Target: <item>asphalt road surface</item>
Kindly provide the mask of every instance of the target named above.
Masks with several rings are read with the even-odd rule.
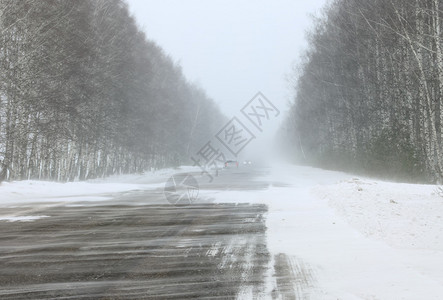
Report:
[[[24,214],[32,210],[32,215],[45,215],[49,217],[29,222],[0,222],[0,299],[177,299],[200,298],[206,299],[267,298],[295,299],[293,284],[297,279],[288,266],[287,258],[283,255],[274,257],[277,288],[270,294],[266,294],[266,277],[271,259],[266,243],[266,228],[265,224],[267,209],[266,205],[238,204],[215,204],[209,199],[199,199],[193,205],[177,206],[168,204],[161,189],[149,191],[136,191],[111,195],[113,200],[99,202],[57,203],[32,207],[8,208],[11,212]],[[211,183],[201,184],[200,189],[223,190],[256,190],[266,188],[269,183],[253,180],[267,170],[264,168],[241,168],[224,171]]]

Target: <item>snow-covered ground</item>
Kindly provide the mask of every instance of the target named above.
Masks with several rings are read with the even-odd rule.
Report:
[[[308,274],[309,280],[300,288],[300,283],[294,282],[294,289],[299,289],[297,293],[311,299],[443,299],[443,198],[437,186],[393,183],[364,178],[358,178],[348,174],[298,166],[279,165],[273,167],[270,174],[257,180],[271,184],[264,190],[237,190],[233,191],[201,190],[200,194],[221,203],[263,203],[268,205],[267,228],[267,244],[273,258],[283,253],[289,258],[295,275]],[[115,192],[156,189],[163,186],[166,178],[177,172],[199,171],[191,166],[178,169],[168,169],[141,175],[116,176],[102,180],[61,184],[48,182],[30,181],[4,183],[0,184],[0,208],[10,208],[16,205],[30,205],[35,202],[101,201],[109,199],[109,195]],[[5,214],[0,211],[0,221],[31,221],[46,217],[30,214],[19,216]],[[268,293],[265,298],[270,297],[276,283],[271,262],[268,277]]]
[[[178,172],[189,172],[198,171],[198,168],[190,166],[181,166],[183,167],[172,169],[174,168],[163,169],[142,174],[132,175],[119,175],[113,176],[103,179],[98,179],[81,182],[62,183],[43,181],[36,181],[30,180],[24,181],[4,182],[0,184],[0,208],[33,203],[36,202],[58,202],[97,201],[110,200],[109,195],[113,193],[140,190],[148,190],[163,187],[168,177]],[[4,216],[3,217],[0,210],[0,217],[5,219],[9,216]],[[23,220],[28,221],[32,219],[23,218]]]
[[[266,203],[269,207],[267,222],[268,248],[274,256],[283,253],[289,256],[294,264],[293,273],[307,272],[314,280],[305,285],[303,293],[309,295],[311,299],[442,299],[443,289],[443,198],[438,195],[436,186],[392,183],[367,179],[358,179],[351,175],[306,167],[288,166],[273,166],[271,175],[258,179],[274,183],[265,191],[231,191],[225,192],[205,191],[206,196],[214,198],[218,202],[237,202]],[[270,274],[268,279],[269,293],[274,287],[275,281]],[[305,270],[300,270],[300,265],[304,266]],[[294,282],[294,289],[298,288]]]

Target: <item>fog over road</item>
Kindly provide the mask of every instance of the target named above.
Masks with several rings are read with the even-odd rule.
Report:
[[[0,299],[80,298],[85,299],[163,299],[208,298],[214,299],[255,298],[276,298],[283,296],[290,299],[295,297],[292,283],[309,281],[309,276],[298,281],[294,280],[287,258],[283,255],[271,259],[266,242],[266,231],[265,220],[268,206],[261,204],[218,204],[202,196],[191,206],[174,206],[167,203],[160,188],[152,191],[135,191],[111,194],[112,200],[96,202],[65,202],[7,208],[10,213],[40,215],[49,216],[32,222],[1,222],[0,241]],[[225,170],[211,183],[203,183],[200,187],[203,196],[205,191],[262,190],[268,187],[270,183],[254,179],[267,173],[269,168],[244,168]],[[269,292],[268,276],[273,276],[278,288]],[[269,267],[271,261],[275,266],[274,274],[270,274]]]

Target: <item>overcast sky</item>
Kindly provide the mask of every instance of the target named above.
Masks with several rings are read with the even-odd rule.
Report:
[[[148,38],[157,42],[175,61],[180,63],[187,78],[202,87],[213,100],[218,104],[229,119],[237,113],[259,90],[283,112],[287,110],[289,97],[291,94],[284,76],[290,73],[293,62],[299,58],[306,46],[306,31],[313,27],[311,15],[320,13],[327,0],[162,0],[127,0],[131,13],[135,16],[140,27],[145,31]]]
[[[233,114],[257,92],[261,91],[278,106],[284,109],[288,94],[288,90],[284,75],[290,72],[292,62],[299,57],[306,44],[305,32],[312,27],[312,21],[309,15],[319,12],[326,0],[183,0],[127,0],[131,12],[136,18],[138,23],[150,39],[155,41],[176,61],[180,63],[187,78],[191,81],[198,83],[220,106],[228,116]]]

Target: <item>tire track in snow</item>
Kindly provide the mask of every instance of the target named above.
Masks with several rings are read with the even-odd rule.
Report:
[[[274,268],[277,287],[273,294],[273,299],[311,299],[310,294],[316,283],[312,268],[301,260],[293,257],[291,257],[281,253],[274,256]]]

